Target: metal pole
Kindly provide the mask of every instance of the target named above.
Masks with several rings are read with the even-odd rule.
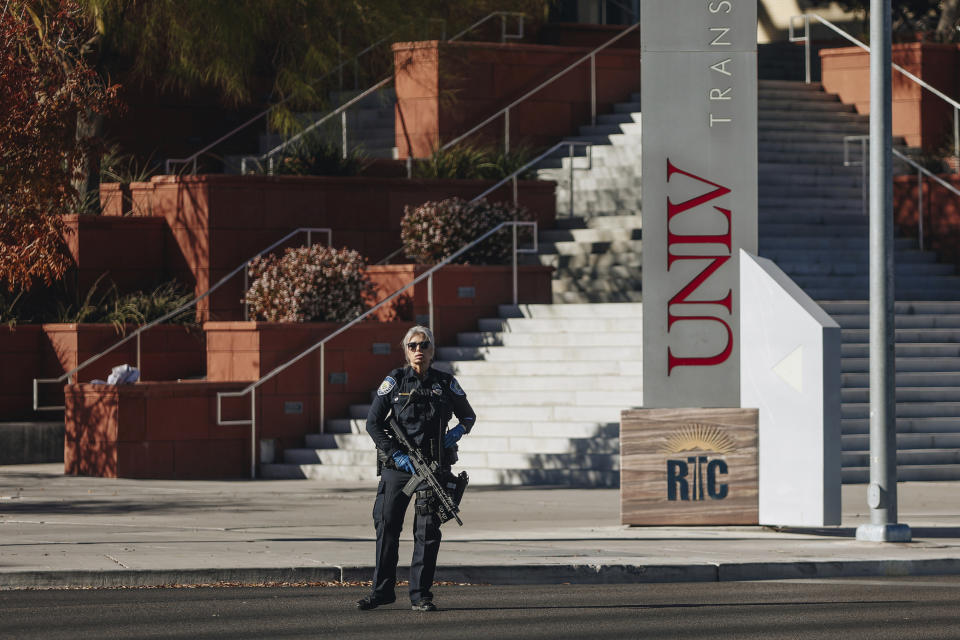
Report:
[[[509,153],[510,149],[510,118],[509,107],[504,112],[505,127],[504,138],[504,150],[505,154]]]
[[[342,144],[342,158],[347,160],[347,114],[346,110],[341,112],[341,122]]]
[[[591,96],[591,125],[596,125],[596,54],[590,56],[590,74]]]
[[[320,432],[321,434],[325,433],[325,344],[322,342],[319,350],[320,366],[320,404],[319,408],[320,422]]]
[[[960,173],[960,109],[954,108],[954,136],[955,156],[957,159],[957,173]]]
[[[136,337],[136,366],[140,374],[140,379],[143,380],[143,375],[141,365],[141,339],[142,333],[138,333]]]
[[[247,301],[246,294],[249,290],[249,270],[250,262],[248,261],[245,265],[243,272],[243,290],[244,294],[243,317],[244,322],[249,320],[249,302]]]
[[[804,17],[804,25],[805,35],[804,39],[805,45],[805,82],[810,85],[811,81],[811,54],[810,31],[810,16],[805,14]]]
[[[512,255],[512,266],[513,304],[515,307],[518,303],[518,264],[517,243],[517,226],[515,222],[512,226],[512,244],[513,248]]]
[[[869,216],[869,211],[868,190],[869,178],[868,174],[870,170],[868,156],[869,138],[860,138],[861,154],[861,197],[862,211],[864,216]]]
[[[891,0],[870,0],[870,65],[871,87],[870,122],[870,212],[869,229],[870,263],[870,481],[867,497],[871,515],[871,524],[858,526],[856,539],[871,541],[910,541],[911,535],[909,526],[897,524],[895,362],[892,194],[891,51]]]
[[[518,206],[518,184],[517,177],[515,174],[512,179],[513,202],[514,206]]]
[[[569,204],[568,208],[569,212],[569,217],[573,218],[574,212],[574,144],[568,145],[569,161]]]
[[[918,196],[918,230],[919,248],[922,252],[924,249],[924,237],[923,214],[923,175],[922,170],[918,169],[917,173],[918,177]]]
[[[251,398],[251,455],[250,480],[256,479],[257,453],[256,428],[256,404],[255,400],[256,388],[250,390]]]
[[[433,288],[433,274],[431,273],[428,277],[427,285],[428,293],[429,322],[429,327],[431,331],[435,333],[434,320]]]

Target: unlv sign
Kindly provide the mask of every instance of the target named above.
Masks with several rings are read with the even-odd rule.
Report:
[[[642,120],[644,407],[740,407],[738,249],[757,252],[757,147],[756,0],[675,0],[642,3]]]

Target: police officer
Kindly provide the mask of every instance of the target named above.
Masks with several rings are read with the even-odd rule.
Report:
[[[457,441],[472,428],[476,416],[454,376],[431,367],[435,349],[432,331],[425,326],[413,326],[405,335],[402,346],[408,364],[389,373],[378,389],[368,415],[366,429],[374,441],[378,454],[378,473],[381,477],[373,510],[373,516],[377,534],[376,563],[371,594],[356,603],[357,609],[366,610],[394,602],[399,542],[404,516],[411,498],[402,492],[414,470],[408,456],[392,436],[388,420],[395,419],[409,441],[429,461],[438,461],[443,474],[457,459]],[[440,519],[430,507],[430,491],[422,488],[416,492],[416,512],[414,518],[414,549],[409,578],[409,592],[413,611],[436,611],[431,590],[441,538]],[[446,426],[454,414],[460,423],[448,431]]]

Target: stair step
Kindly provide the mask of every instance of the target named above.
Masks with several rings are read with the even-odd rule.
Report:
[[[929,465],[901,465],[897,464],[897,482],[930,481],[951,481],[960,480],[960,465],[945,464]],[[841,474],[843,484],[865,484],[869,482],[870,474],[869,467],[844,467]]]

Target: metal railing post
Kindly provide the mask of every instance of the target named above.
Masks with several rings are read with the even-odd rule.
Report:
[[[513,296],[513,304],[515,307],[518,303],[518,275],[517,232],[517,225],[515,221],[512,225],[512,274]]]
[[[501,43],[506,43],[506,13],[500,13],[501,25]]]
[[[136,367],[140,373],[140,379],[143,379],[143,374],[141,364],[141,333],[138,333],[136,337]]]
[[[569,159],[569,198],[568,211],[571,218],[574,216],[574,145],[570,144],[568,147],[569,153],[568,157]]]
[[[864,216],[868,215],[869,180],[868,178],[869,168],[867,158],[869,138],[864,137],[860,139],[861,145],[861,185],[862,211]]]
[[[256,392],[255,388],[250,391],[251,399],[251,421],[250,425],[251,431],[251,457],[250,478],[251,480],[256,479],[256,469],[258,461],[258,457],[256,431],[256,402],[255,400]]]
[[[342,144],[342,157],[344,160],[348,158],[347,143],[347,114],[346,110],[341,112],[341,122]]]
[[[960,108],[954,107],[954,140],[955,156],[957,160],[957,173],[960,174]]]
[[[504,112],[504,150],[505,154],[509,153],[510,149],[510,111],[508,107]]]
[[[596,113],[597,109],[596,104],[596,55],[592,54],[590,57],[590,75],[591,119],[591,125],[596,125]]]
[[[249,272],[250,262],[249,260],[244,264],[243,275],[243,290],[244,294],[243,303],[243,321],[249,321],[249,303],[246,295],[249,290]]]
[[[326,380],[325,375],[325,344],[322,342],[319,351],[320,363],[319,367],[320,373],[320,393],[319,403],[320,431],[321,434],[325,433],[325,384]]]
[[[924,249],[924,237],[923,214],[923,175],[922,170],[918,169],[917,173],[918,181],[917,186],[918,196],[918,230],[919,248],[922,252]]]
[[[801,16],[791,16],[788,23],[788,42],[804,42],[805,75],[805,82],[810,85],[811,81],[810,30],[810,17],[808,13]],[[802,16],[804,24],[804,35],[800,37],[795,36],[794,29],[794,19]]]
[[[517,177],[515,174],[512,179],[513,202],[514,206],[518,206],[518,184]]]
[[[428,288],[428,303],[429,325],[430,330],[435,333],[434,318],[433,284],[433,272],[428,277],[427,290]]]

